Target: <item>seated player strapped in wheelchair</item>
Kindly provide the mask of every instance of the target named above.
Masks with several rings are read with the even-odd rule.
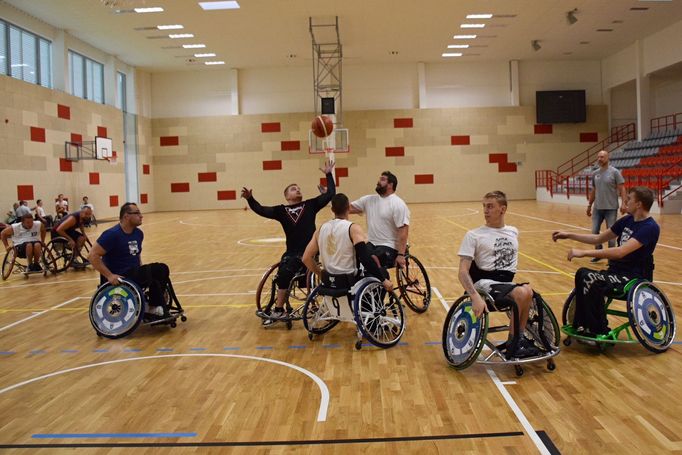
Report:
[[[12,273],[21,274],[27,279],[30,274],[36,274],[40,273],[47,277],[48,269],[44,254],[41,255],[40,265],[41,269],[31,269],[27,261],[26,247],[25,243],[11,247],[6,253],[2,263],[2,276],[3,280],[7,280],[11,275]]]
[[[306,269],[300,259],[285,255],[280,262],[273,264],[264,274],[258,286],[256,294],[256,315],[262,319],[264,327],[271,327],[276,322],[284,322],[287,329],[291,329],[294,321],[302,319],[302,311],[306,298],[316,283],[315,276]],[[284,302],[284,311],[280,313],[275,311],[278,293],[280,289],[285,289]],[[292,277],[289,281],[288,277]]]
[[[8,279],[12,273],[23,274],[27,279],[29,274],[41,273],[46,277],[48,269],[45,263],[44,249],[45,229],[40,221],[34,221],[30,213],[23,215],[19,222],[12,225],[0,224],[0,237],[6,253],[2,262],[2,280]]]
[[[176,328],[176,321],[179,317],[183,322],[187,320],[170,280],[168,267],[161,263],[152,263],[140,267],[137,272],[128,277],[120,279],[118,284],[111,284],[102,277],[102,283],[98,288],[90,303],[90,320],[98,336],[114,339],[130,335],[140,324],[147,325],[168,325],[172,328]]]
[[[596,346],[603,351],[609,346],[621,343],[639,343],[647,349],[655,353],[665,352],[673,342],[676,330],[675,317],[671,304],[665,294],[651,282],[653,275],[653,263],[647,278],[620,278],[607,275],[601,272],[583,268],[581,276],[576,275],[576,280],[586,280],[591,284],[587,295],[599,303],[591,305],[587,303],[585,308],[578,309],[576,291],[572,290],[562,309],[562,331],[569,336],[563,342],[568,347],[574,338],[580,342]],[[625,301],[625,308],[617,308],[613,301]],[[589,320],[595,320],[598,327],[590,327]],[[608,316],[612,317],[613,328],[609,327]],[[586,316],[580,311],[591,313]]]
[[[87,259],[89,250],[92,245],[88,237],[84,234],[83,229],[84,223],[89,221],[92,214],[90,207],[67,215],[50,230],[52,240],[46,245],[45,250],[50,255],[45,259],[51,272],[58,273],[67,270],[70,266],[76,269],[84,269],[89,263]]]

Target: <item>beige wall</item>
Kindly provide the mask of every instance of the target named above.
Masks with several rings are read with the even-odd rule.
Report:
[[[594,144],[580,142],[580,133],[597,132],[599,141],[605,137],[608,127],[606,106],[589,106],[587,123],[554,125],[552,134],[534,134],[535,107],[472,108],[348,111],[344,113],[344,124],[350,131],[351,153],[336,155],[338,168],[348,168],[348,176],[340,179],[339,190],[353,198],[372,192],[380,171],[391,170],[399,177],[398,193],[409,202],[478,200],[483,193],[494,188],[507,191],[512,199],[531,199],[535,197],[534,170],[552,168]],[[321,156],[308,154],[308,130],[311,117],[309,113],[169,119],[152,119],[153,149],[152,171],[157,210],[240,208],[246,205],[238,196],[243,185],[253,189],[257,199],[267,205],[283,203],[282,188],[292,182],[301,183],[305,198],[317,194],[316,186],[322,176],[318,169],[323,160]],[[516,172],[499,172],[498,164],[488,162],[491,154],[505,154],[509,162],[517,164]],[[281,141],[300,141],[301,150],[282,152]],[[237,200],[217,201],[217,191],[235,190]],[[282,131],[266,133],[261,131],[261,123],[278,122]],[[394,128],[395,118],[412,118],[413,128]],[[470,145],[451,145],[452,135],[469,135]],[[386,157],[386,147],[404,147],[404,157]],[[263,161],[281,160],[282,170],[263,170]],[[434,184],[415,184],[415,175],[433,174]],[[216,172],[217,182],[199,182],[198,173]],[[188,183],[190,192],[171,192],[171,183]],[[161,146],[161,137],[177,137],[178,146]]]

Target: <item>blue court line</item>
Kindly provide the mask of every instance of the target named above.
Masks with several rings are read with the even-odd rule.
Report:
[[[157,352],[172,352],[173,350],[173,348],[157,348]]]
[[[122,351],[124,352],[141,352],[142,350],[143,349],[135,348],[127,348]]]
[[[673,341],[672,344],[682,344],[682,341]]]
[[[189,437],[196,437],[198,433],[192,432],[188,432],[186,433],[83,433],[49,434],[33,434],[31,438],[40,439],[58,439],[81,438],[166,438]]]
[[[12,355],[17,353],[14,351],[0,351],[0,355]]]
[[[110,351],[107,349],[94,349],[93,352],[102,353],[106,353]]]
[[[41,349],[36,350],[30,351],[30,354],[35,355],[42,354],[46,354],[46,351]]]
[[[207,348],[199,347],[194,347],[189,349],[191,350],[189,351],[205,351],[206,349]]]
[[[307,347],[303,345],[291,345],[287,348],[292,349],[304,349]]]
[[[227,351],[231,350],[238,350],[241,348],[237,347],[225,347],[222,349]]]
[[[271,350],[274,348],[271,346],[257,346],[256,349],[259,350]]]
[[[398,346],[406,346],[410,344],[407,342],[400,342],[399,341]]]
[[[322,346],[325,348],[327,348],[331,349],[335,348],[339,348],[341,346],[338,344],[327,344]]]
[[[443,343],[440,341],[429,341],[431,342],[426,342],[423,344],[428,345],[440,345]]]
[[[70,349],[65,349],[60,352],[65,353],[78,353],[79,351],[80,350]]]

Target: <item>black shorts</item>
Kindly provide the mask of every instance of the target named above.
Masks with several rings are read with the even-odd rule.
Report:
[[[21,258],[26,258],[26,248],[27,244],[31,244],[35,247],[36,244],[40,244],[40,241],[34,241],[30,242],[27,242],[16,245],[16,252],[18,257]]]
[[[283,289],[288,289],[289,285],[296,274],[303,273],[305,266],[302,262],[300,257],[285,253],[281,259],[277,274],[276,280],[278,288]],[[305,287],[305,278],[303,278],[303,287]]]
[[[517,287],[527,283],[518,284],[514,283],[501,283],[499,284],[494,284],[490,285],[490,294],[494,302],[496,307],[501,310],[505,310],[510,308],[514,302],[509,294]]]
[[[376,246],[369,242],[368,241],[367,245],[370,255],[374,255],[379,259],[381,266],[387,268],[391,268],[395,266],[396,259],[398,254],[398,251],[390,247],[381,245]]]

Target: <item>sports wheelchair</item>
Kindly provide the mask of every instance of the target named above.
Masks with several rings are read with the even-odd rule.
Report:
[[[569,336],[563,341],[565,346],[569,346],[574,338],[580,342],[596,346],[603,352],[607,347],[623,343],[639,343],[651,352],[658,353],[665,352],[673,342],[676,330],[675,317],[671,304],[665,294],[648,280],[637,278],[629,281],[625,286],[622,292],[613,292],[607,295],[606,308],[606,314],[620,318],[619,325],[612,329],[607,334],[592,336],[579,332],[572,325],[576,307],[576,300],[575,289],[570,293],[563,307],[562,314],[562,331]],[[611,308],[612,303],[616,300],[626,302],[625,310]]]
[[[47,276],[48,271],[51,271],[47,265],[45,250],[45,245],[42,245],[43,249],[43,253],[41,256],[41,263],[42,271],[32,271],[28,270],[28,262],[25,257],[20,257],[17,253],[17,246],[13,246],[5,255],[2,264],[2,279],[7,280],[13,272],[16,274],[23,274],[25,278],[32,274],[42,273],[44,277]],[[46,256],[49,257],[49,252]],[[25,259],[23,261],[19,259]]]
[[[88,265],[87,256],[92,245],[88,238],[80,251],[77,255],[69,245],[67,238],[52,233],[52,240],[43,248],[43,260],[48,267],[49,271],[54,274],[62,272],[66,270],[71,266],[76,269],[83,269]]]
[[[355,323],[357,327],[357,340],[354,347],[358,350],[362,349],[363,336],[375,346],[382,348],[388,348],[398,343],[405,329],[406,323],[402,305],[395,293],[386,291],[381,281],[373,277],[362,278],[354,284],[349,283],[340,283],[334,288],[334,276],[323,275],[323,283],[315,288],[308,297],[303,308],[303,323],[308,333],[309,340],[313,340],[314,336],[327,332],[341,321]]]
[[[442,334],[442,345],[445,356],[449,364],[459,371],[465,369],[476,362],[487,365],[509,364],[514,366],[516,375],[521,377],[524,372],[522,364],[546,360],[548,370],[553,371],[556,367],[553,357],[559,353],[560,332],[557,321],[551,309],[538,293],[534,291],[533,300],[525,330],[525,336],[534,341],[535,346],[539,349],[541,355],[525,358],[507,357],[507,341],[489,339],[489,334],[509,331],[510,325],[490,326],[490,312],[505,312],[509,319],[514,318],[515,326],[519,327],[519,316],[515,303],[508,307],[497,306],[489,293],[479,291],[486,304],[488,311],[478,318],[474,314],[472,299],[466,293],[453,303],[446,317]],[[485,346],[489,349],[490,353],[482,353]],[[512,343],[519,342],[515,338]]]
[[[133,281],[121,278],[116,286],[106,282],[99,286],[91,301],[89,311],[90,321],[98,336],[113,339],[121,338],[130,334],[141,324],[153,326],[160,325],[168,325],[172,328],[176,327],[178,318],[185,322],[187,318],[169,280],[163,292],[163,316],[157,316],[145,312],[149,298],[147,289],[143,290]]]
[[[309,272],[303,264],[292,279],[289,285],[285,299],[284,307],[286,316],[282,318],[273,318],[272,313],[274,309],[277,298],[277,292],[279,288],[277,282],[277,276],[279,269],[280,261],[271,266],[264,274],[259,283],[256,293],[256,315],[265,321],[280,321],[286,324],[287,329],[291,329],[294,321],[302,319],[303,306],[307,297],[316,284],[316,280],[315,275]]]
[[[420,261],[414,256],[409,253],[409,246],[407,244],[405,254],[405,267],[396,269],[397,285],[397,291],[404,302],[416,313],[423,313],[428,309],[431,299],[431,285],[426,270]]]

